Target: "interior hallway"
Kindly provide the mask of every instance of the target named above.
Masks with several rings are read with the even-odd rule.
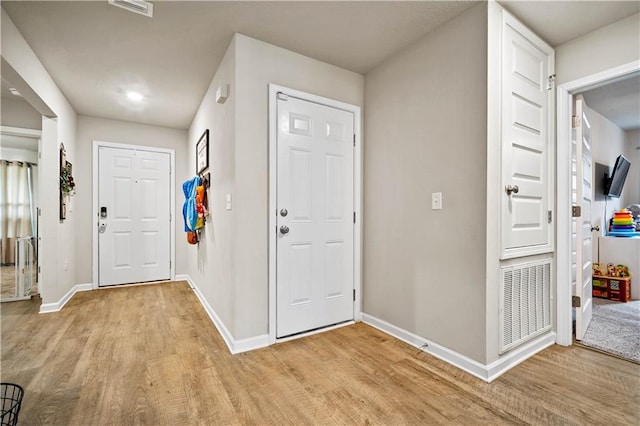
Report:
[[[640,424],[640,366],[576,346],[553,346],[516,367],[489,384],[362,323],[234,356],[229,351],[186,282],[106,289],[77,293],[61,312],[39,315],[37,300],[2,304],[1,380],[21,384],[26,392],[20,416],[20,424],[100,425],[105,424],[436,424],[522,423],[545,424]]]

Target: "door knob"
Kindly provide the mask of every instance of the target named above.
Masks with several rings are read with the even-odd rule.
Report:
[[[516,195],[519,191],[519,189],[518,185],[506,185],[505,190],[507,194],[507,195],[511,195],[511,193],[515,193]]]
[[[596,231],[600,231],[600,227],[598,225],[594,226],[592,224],[591,228],[591,232]]]
[[[289,227],[284,225],[280,227],[280,232],[283,234],[287,234],[289,231]]]

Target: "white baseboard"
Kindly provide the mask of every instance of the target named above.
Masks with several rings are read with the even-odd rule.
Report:
[[[190,286],[199,300],[205,311],[210,318],[225,342],[231,354],[236,354],[269,346],[269,339],[267,334],[236,340],[226,327],[224,323],[219,317],[214,310],[206,300],[204,296],[198,287],[188,274],[176,275],[175,280],[187,281]]]
[[[51,303],[41,304],[39,312],[41,314],[46,313],[59,312],[66,304],[77,292],[84,291],[88,291],[93,290],[93,286],[92,282],[87,284],[78,284],[73,287],[57,302]]]
[[[487,370],[487,381],[490,382],[514,367],[555,343],[556,339],[555,333],[549,331],[511,350],[495,361],[486,366]]]
[[[413,346],[422,350],[486,382],[492,381],[510,369],[554,343],[555,339],[554,335],[550,332],[515,349],[504,355],[498,360],[488,365],[483,364],[457,352],[382,320],[365,313],[361,316],[363,322]]]

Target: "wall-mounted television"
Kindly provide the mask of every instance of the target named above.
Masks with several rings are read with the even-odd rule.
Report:
[[[628,172],[631,164],[623,155],[619,155],[617,158],[610,177],[606,178],[605,187],[605,195],[609,197],[618,198],[620,197]]]

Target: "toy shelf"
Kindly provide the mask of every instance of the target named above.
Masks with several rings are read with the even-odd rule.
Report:
[[[611,300],[626,302],[631,299],[631,276],[625,277],[618,277],[594,275],[592,277],[592,293],[593,297],[605,298]]]

